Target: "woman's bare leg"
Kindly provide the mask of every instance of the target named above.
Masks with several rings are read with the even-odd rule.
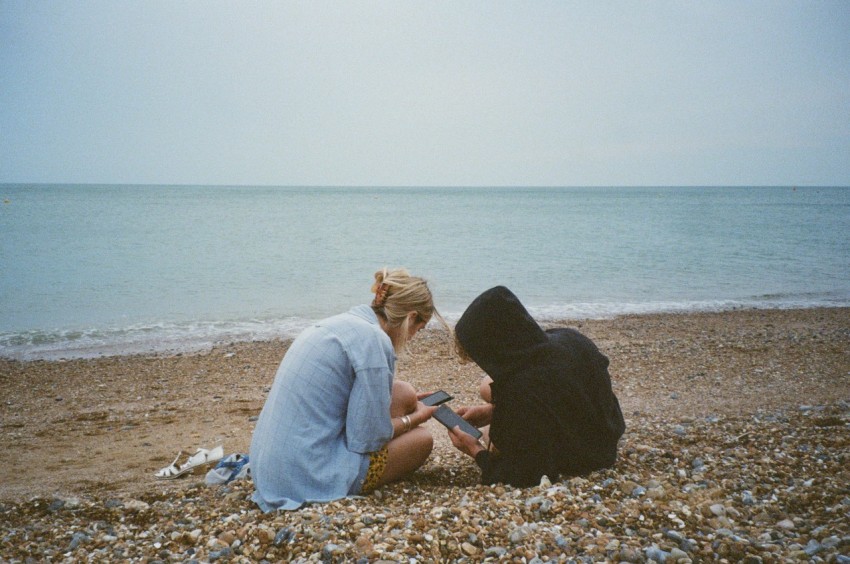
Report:
[[[486,375],[481,378],[479,388],[479,392],[481,399],[487,403],[492,403],[492,397],[491,384],[493,381],[491,377]],[[484,445],[488,446],[490,450],[495,451],[495,447],[490,443],[489,434],[489,425],[488,425],[479,429],[483,434],[480,440]]]
[[[387,463],[383,474],[378,482],[379,486],[387,484],[403,478],[417,469],[426,461],[433,447],[433,439],[429,431],[422,427],[416,427],[390,441],[387,446],[388,450]]]
[[[392,396],[390,410],[390,417],[397,418],[414,412],[418,401],[415,388],[407,382],[398,380],[394,380],[392,390]]]
[[[387,464],[383,474],[378,483],[379,486],[398,480],[413,472],[425,462],[430,454],[433,447],[433,439],[429,431],[422,427],[418,426],[398,436],[390,441],[387,446],[388,450]],[[393,384],[391,407],[391,417],[400,417],[415,411],[418,399],[414,387],[407,382],[395,380]]]
[[[487,374],[481,378],[479,388],[479,393],[481,398],[487,403],[492,403],[492,397],[491,386],[490,386],[493,381]]]

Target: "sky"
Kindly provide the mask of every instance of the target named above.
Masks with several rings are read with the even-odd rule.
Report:
[[[89,1],[0,0],[0,183],[62,183],[395,186],[850,185],[850,3],[845,0],[692,1],[333,1]]]

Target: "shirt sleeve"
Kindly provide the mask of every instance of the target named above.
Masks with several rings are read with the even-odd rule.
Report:
[[[355,377],[349,401],[346,422],[346,436],[348,449],[354,452],[363,453],[378,451],[392,438],[393,430],[390,414],[390,408],[392,384],[392,369],[388,366],[355,370]]]
[[[477,465],[482,471],[482,473],[486,473],[489,468],[490,456],[490,452],[487,450],[481,450],[475,457],[475,461]]]

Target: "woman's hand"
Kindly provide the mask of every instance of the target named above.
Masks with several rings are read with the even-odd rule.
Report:
[[[480,452],[486,450],[474,437],[463,431],[461,431],[459,425],[448,431],[448,433],[452,443],[457,449],[473,458]]]
[[[491,424],[493,409],[493,404],[480,404],[482,405],[470,406],[463,406],[457,409],[456,413],[474,426],[479,428]]]
[[[437,408],[437,406],[427,406],[420,401],[417,401],[415,411],[409,414],[412,426],[414,427],[423,423],[430,419]]]

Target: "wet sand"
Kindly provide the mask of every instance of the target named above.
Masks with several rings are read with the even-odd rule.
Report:
[[[479,487],[473,462],[455,451],[437,422],[428,422],[436,438],[432,458],[410,479],[362,500],[346,500],[273,516],[260,514],[248,499],[250,482],[215,489],[201,485],[202,473],[168,482],[154,481],[153,472],[171,462],[177,452],[223,445],[226,453],[248,451],[254,419],[261,407],[288,342],[236,343],[195,354],[26,362],[0,360],[0,435],[8,464],[0,488],[0,560],[42,556],[75,558],[254,559],[394,560],[399,557],[429,560],[585,557],[632,561],[650,558],[654,549],[691,560],[811,556],[836,560],[850,549],[850,308],[794,310],[746,310],[718,313],[630,316],[607,320],[563,322],[591,337],[611,360],[610,373],[628,425],[617,467],[582,478],[525,489]],[[446,337],[436,329],[416,338],[397,375],[422,390],[444,389],[455,395],[454,406],[476,402],[479,368],[453,358]],[[249,516],[233,526],[222,525],[222,516],[229,513]],[[197,504],[189,524],[178,524],[188,504]],[[137,524],[118,534],[118,523]]]

